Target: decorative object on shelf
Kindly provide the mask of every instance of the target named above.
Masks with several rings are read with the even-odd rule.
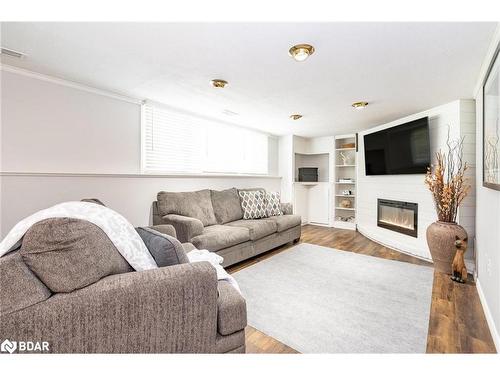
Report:
[[[303,116],[299,114],[293,114],[289,116],[290,118],[290,119],[294,120],[298,120],[302,118]]]
[[[341,148],[350,149],[355,148],[355,143],[345,143],[339,146],[339,148]]]
[[[340,207],[345,208],[352,208],[352,204],[351,200],[347,199],[342,199],[339,204],[340,204]]]
[[[426,233],[427,241],[431,254],[435,269],[439,272],[450,274],[452,270],[452,260],[455,256],[456,250],[455,244],[456,238],[467,238],[467,233],[464,228],[456,223],[456,218],[459,206],[467,195],[470,189],[470,185],[465,175],[468,168],[467,163],[463,161],[463,146],[464,138],[453,141],[450,140],[448,132],[447,147],[446,153],[440,150],[436,154],[436,164],[429,168],[425,178],[425,182],[432,194],[436,210],[438,216],[438,220],[429,226]]]
[[[343,190],[342,193],[343,195],[348,196],[352,195],[352,191],[350,190]]]
[[[500,87],[498,83],[500,82],[500,60],[499,58],[500,46],[499,44],[487,74],[483,86],[483,186],[496,190],[500,190],[500,108],[498,100],[500,93]]]
[[[468,242],[468,238],[466,237],[462,239],[457,236],[456,235],[455,240],[456,253],[452,265],[452,275],[451,279],[456,282],[463,283],[467,280],[467,269],[465,263],[464,256],[467,249]]]
[[[353,216],[337,216],[335,219],[338,221],[354,223],[355,221],[355,217]]]
[[[342,159],[343,163],[343,165],[348,165],[348,159],[343,152],[340,152],[340,155]]]

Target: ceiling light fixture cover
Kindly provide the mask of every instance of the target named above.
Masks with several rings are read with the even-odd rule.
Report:
[[[297,61],[301,62],[302,61],[306,60],[309,56],[313,54],[315,50],[313,46],[308,44],[299,44],[292,47],[291,47],[289,51],[289,55]]]
[[[228,82],[224,80],[218,79],[213,79],[211,82],[212,86],[216,88],[224,88],[227,84],[228,86]]]
[[[298,120],[303,117],[302,115],[298,114],[294,114],[290,115],[290,118],[293,120]]]
[[[362,101],[358,102],[356,102],[352,104],[352,108],[353,107],[358,110],[364,109],[368,104],[368,102]]]

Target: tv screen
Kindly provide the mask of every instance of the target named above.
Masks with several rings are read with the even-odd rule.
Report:
[[[369,134],[364,136],[365,163],[365,171],[366,175],[384,175],[407,174],[425,174],[430,164],[430,146],[428,116],[417,120]]]

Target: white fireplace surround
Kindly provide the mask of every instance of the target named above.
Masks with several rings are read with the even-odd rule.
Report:
[[[409,121],[428,116],[430,123],[430,136],[432,160],[436,160],[434,154],[441,148],[446,147],[447,134],[449,125],[451,139],[465,136],[464,149],[464,157],[471,167],[467,173],[472,187],[471,191],[459,211],[458,221],[467,231],[470,238],[474,238],[475,232],[474,220],[475,198],[475,100],[459,100],[382,125],[376,127],[358,134],[358,165],[357,174],[358,188],[357,225],[360,232],[367,237],[388,247],[402,251],[424,259],[431,259],[426,240],[426,228],[437,219],[433,201],[430,193],[424,183],[424,175],[400,175],[366,176],[365,171],[364,145],[363,136],[370,133],[402,124]],[[377,226],[377,202],[378,198],[383,199],[418,203],[418,232],[416,238]],[[469,241],[470,247],[467,256],[471,257],[473,253],[472,248],[474,241]]]

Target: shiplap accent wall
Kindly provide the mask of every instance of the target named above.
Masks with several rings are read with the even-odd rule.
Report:
[[[446,141],[449,127],[451,140],[465,135],[464,157],[471,166],[468,175],[471,179],[470,183],[474,186],[475,182],[475,110],[474,100],[459,100],[388,123],[359,133],[358,140],[359,144],[357,178],[358,182],[357,193],[357,220],[358,230],[368,237],[387,246],[427,259],[431,258],[426,239],[426,229],[437,217],[431,195],[424,183],[424,175],[403,175],[365,176],[364,140],[363,136],[377,131],[402,124],[409,121],[428,116],[430,121],[430,133],[432,160],[435,161],[435,152],[446,147]],[[416,238],[382,228],[377,226],[377,198],[405,201],[418,204],[418,237]],[[460,211],[458,221],[468,232],[472,248],[474,234],[475,196],[473,189],[470,195]],[[469,256],[474,252],[470,251]]]

